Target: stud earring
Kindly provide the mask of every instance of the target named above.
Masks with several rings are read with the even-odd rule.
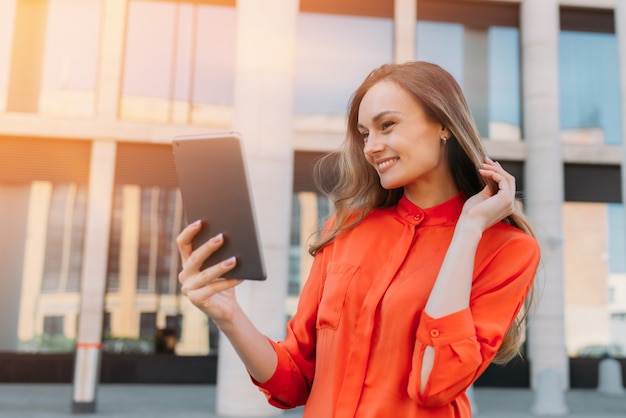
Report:
[[[446,144],[448,138],[444,136],[444,137],[441,138],[441,140],[443,144],[443,145],[447,145]]]

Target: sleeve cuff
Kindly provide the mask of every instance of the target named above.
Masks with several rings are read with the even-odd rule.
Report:
[[[291,382],[291,371],[286,367],[280,365],[290,364],[292,360],[285,351],[280,349],[279,343],[276,342],[268,338],[278,356],[278,366],[274,373],[266,382],[260,383],[250,376],[253,383],[258,387],[260,391],[264,393],[269,402],[273,405],[282,408],[290,408],[291,406],[283,403],[279,400],[288,398],[288,394],[290,390],[289,382]]]
[[[424,311],[422,311],[417,332],[417,339],[424,344],[435,347],[450,344],[457,341],[469,338],[476,338],[476,333],[471,309],[467,308],[462,310],[436,319],[431,317]]]

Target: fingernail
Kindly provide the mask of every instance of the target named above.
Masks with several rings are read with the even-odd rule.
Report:
[[[235,258],[234,256],[229,258],[224,261],[224,266],[226,267],[230,267],[234,265],[235,265],[236,261],[236,256]]]
[[[221,242],[223,238],[223,234],[221,233],[218,234],[212,238],[211,237],[211,242],[213,243],[217,243]]]
[[[195,221],[191,224],[191,225],[195,227],[200,225],[201,224],[201,220],[197,220]]]

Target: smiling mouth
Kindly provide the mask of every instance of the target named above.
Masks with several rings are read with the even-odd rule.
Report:
[[[378,170],[381,171],[385,170],[387,168],[400,159],[398,158],[392,158],[394,159],[389,159],[381,162],[377,164]]]

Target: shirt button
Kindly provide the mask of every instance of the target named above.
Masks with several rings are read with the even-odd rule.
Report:
[[[440,334],[439,330],[435,329],[431,330],[430,333],[431,337],[435,338],[439,336]]]

